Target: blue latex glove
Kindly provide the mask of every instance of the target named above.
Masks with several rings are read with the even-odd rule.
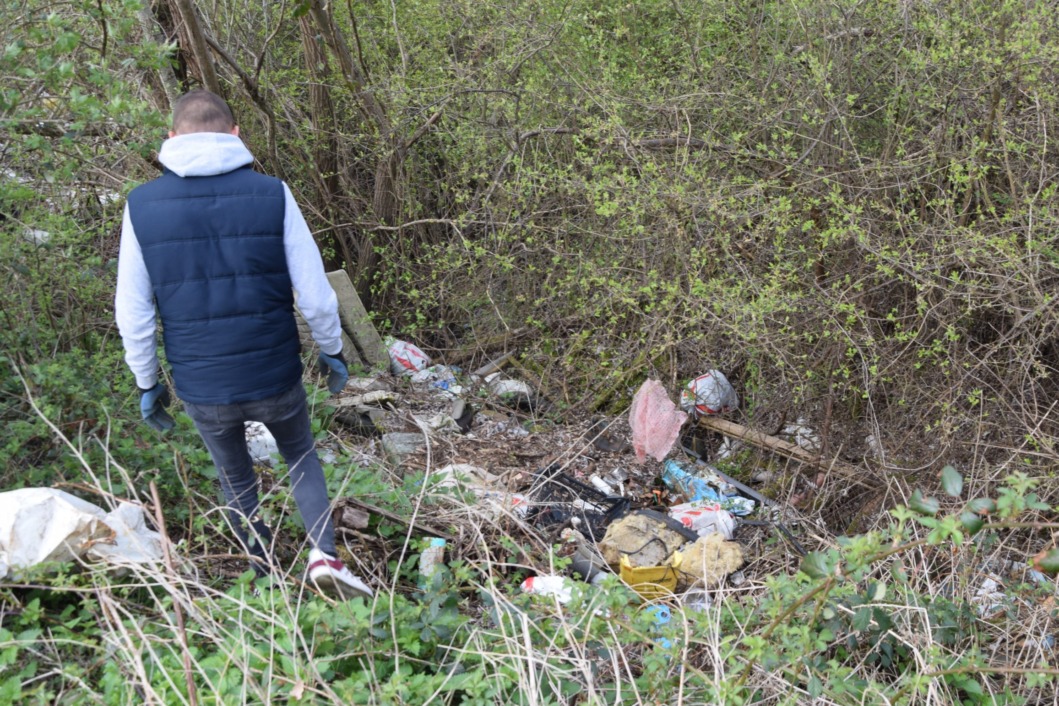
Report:
[[[329,355],[321,352],[318,360],[320,372],[327,375],[327,387],[332,394],[336,394],[342,390],[346,384],[349,378],[348,368],[341,350],[335,354]]]
[[[153,387],[147,390],[140,389],[140,403],[141,413],[146,423],[157,431],[162,432],[172,429],[175,425],[174,418],[164,409],[171,401],[169,390],[165,385],[160,382]]]

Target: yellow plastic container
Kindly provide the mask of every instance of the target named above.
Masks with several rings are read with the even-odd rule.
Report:
[[[667,565],[651,567],[633,567],[629,562],[627,556],[622,556],[620,562],[620,578],[644,598],[649,600],[665,597],[673,594],[676,588],[679,570],[682,560],[681,552],[674,552],[670,558]]]

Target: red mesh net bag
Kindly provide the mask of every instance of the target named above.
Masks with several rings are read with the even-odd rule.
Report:
[[[643,462],[648,454],[659,461],[663,460],[673,446],[679,435],[679,431],[687,418],[687,414],[679,410],[669,398],[663,386],[658,381],[649,379],[644,382],[633,398],[629,418],[632,431],[633,447],[638,461]]]

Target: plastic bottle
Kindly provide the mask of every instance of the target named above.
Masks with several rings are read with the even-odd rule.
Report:
[[[684,594],[681,601],[687,610],[697,612],[704,612],[710,608],[712,604],[709,594],[704,590],[698,589],[694,589]]]
[[[590,484],[605,495],[610,496],[615,494],[614,488],[597,474],[594,474],[589,477]]]
[[[667,605],[657,604],[646,607],[645,612],[651,616],[655,632],[662,629],[671,621],[671,610]],[[670,649],[673,645],[671,640],[663,636],[655,638],[655,642],[665,649]]]
[[[427,588],[432,584],[434,579],[444,562],[444,552],[446,544],[446,540],[442,538],[431,538],[428,547],[421,552],[419,563],[419,569],[420,577],[419,584],[420,588]]]

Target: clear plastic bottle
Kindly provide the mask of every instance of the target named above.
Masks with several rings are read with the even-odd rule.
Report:
[[[424,549],[420,556],[419,565],[420,578],[419,583],[420,588],[426,588],[432,585],[437,574],[444,562],[444,553],[446,544],[446,540],[442,538],[431,538],[428,547]]]

